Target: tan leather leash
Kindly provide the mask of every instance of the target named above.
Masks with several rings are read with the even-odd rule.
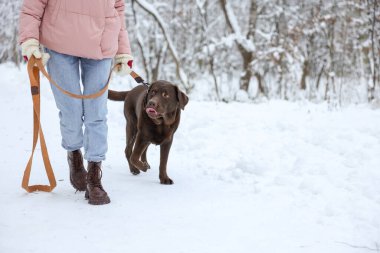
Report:
[[[48,80],[52,84],[65,94],[71,97],[81,99],[92,99],[101,96],[108,88],[113,70],[120,66],[115,65],[110,72],[107,83],[99,92],[88,95],[80,95],[69,92],[60,87],[50,76],[45,69],[41,59],[36,59],[33,55],[28,62],[27,67],[30,82],[33,105],[33,143],[31,155],[24,171],[22,182],[22,187],[28,192],[40,191],[47,192],[51,192],[56,186],[56,181],[50,161],[44,136],[41,125],[40,108],[40,71]],[[49,185],[29,185],[30,176],[33,158],[38,139],[40,136],[41,151],[46,173],[49,181]],[[141,83],[145,85],[149,85],[138,75],[133,71],[129,74],[134,78],[137,83]]]
[[[26,167],[24,173],[22,181],[22,186],[27,192],[42,191],[47,192],[51,192],[56,186],[56,182],[53,170],[50,161],[48,154],[45,140],[40,121],[40,82],[39,67],[34,66],[36,62],[36,58],[32,57],[31,58],[28,63],[27,68],[30,82],[31,86],[31,90],[33,103],[33,143],[32,152]],[[33,185],[29,186],[29,182],[32,164],[33,157],[38,139],[40,136],[40,140],[42,156],[46,172],[50,185]],[[41,59],[39,62],[41,63]]]

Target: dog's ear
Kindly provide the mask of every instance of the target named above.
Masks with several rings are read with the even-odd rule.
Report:
[[[184,108],[187,104],[189,100],[188,96],[186,94],[179,90],[179,89],[176,85],[175,87],[177,95],[177,99],[179,103],[181,109],[184,110]]]

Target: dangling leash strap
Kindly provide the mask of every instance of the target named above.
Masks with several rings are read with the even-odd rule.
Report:
[[[109,85],[113,70],[119,66],[116,65],[114,66],[112,70],[111,70],[106,84],[101,90],[96,93],[88,95],[80,95],[72,93],[66,90],[65,90],[56,83],[49,75],[44,67],[41,59],[37,59],[33,56],[29,61],[28,66],[30,62],[31,62],[36,64],[38,69],[49,81],[52,84],[63,93],[71,97],[79,99],[92,99],[96,98],[100,96],[106,91],[107,91]]]
[[[40,82],[39,67],[35,67],[36,60],[33,56],[28,63],[27,67],[31,86],[31,90],[33,103],[33,141],[32,152],[26,167],[24,173],[22,181],[22,186],[27,192],[42,191],[47,192],[51,192],[56,186],[56,182],[53,170],[50,162],[45,140],[40,121]],[[38,139],[40,136],[40,140],[42,156],[46,172],[50,185],[33,185],[29,186],[29,182],[32,164],[33,157]],[[41,61],[36,61],[41,63]]]
[[[108,88],[113,70],[119,66],[115,65],[111,71],[106,84],[99,92],[88,95],[80,95],[72,93],[63,89],[52,79],[43,66],[41,59],[36,59],[33,55],[28,62],[27,68],[30,82],[33,105],[33,143],[31,155],[25,169],[22,181],[22,187],[28,192],[40,191],[51,192],[56,186],[56,181],[50,161],[44,136],[41,126],[40,113],[40,71],[48,80],[52,84],[65,94],[71,97],[81,99],[92,99],[101,96]],[[49,181],[49,185],[29,185],[30,176],[33,158],[38,139],[40,138],[42,156],[47,176]],[[148,87],[150,85],[132,70],[131,75],[135,80],[135,81]]]

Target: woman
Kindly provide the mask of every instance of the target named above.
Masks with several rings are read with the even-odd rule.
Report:
[[[22,54],[26,60],[33,56],[40,58],[47,67],[50,76],[63,88],[73,93],[81,94],[80,79],[82,82],[84,95],[95,93],[104,87],[107,81],[113,58],[115,64],[121,64],[117,72],[129,74],[131,70],[133,58],[131,54],[128,36],[125,25],[124,10],[124,0],[24,0],[20,15],[19,39],[21,44]],[[52,86],[55,101],[59,111],[62,147],[67,150],[67,156],[70,172],[70,182],[77,191],[86,191],[86,196],[90,204],[99,205],[111,203],[109,198],[101,183],[101,163],[105,158],[107,147],[107,92],[97,98],[83,100],[69,97],[59,91],[56,87]],[[88,162],[87,172],[83,165],[82,148],[84,146],[84,157]],[[40,45],[44,45],[45,51],[41,51]]]

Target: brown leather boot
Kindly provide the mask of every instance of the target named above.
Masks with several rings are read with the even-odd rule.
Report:
[[[101,205],[110,203],[110,199],[102,186],[101,181],[102,175],[101,166],[101,162],[88,162],[87,186],[86,191],[85,198],[89,200],[89,204],[96,205]]]
[[[68,151],[67,156],[67,158],[70,170],[70,181],[73,187],[78,191],[85,191],[86,189],[86,180],[87,172],[85,169],[83,165],[83,159],[82,154],[80,150],[76,150],[74,151]]]

